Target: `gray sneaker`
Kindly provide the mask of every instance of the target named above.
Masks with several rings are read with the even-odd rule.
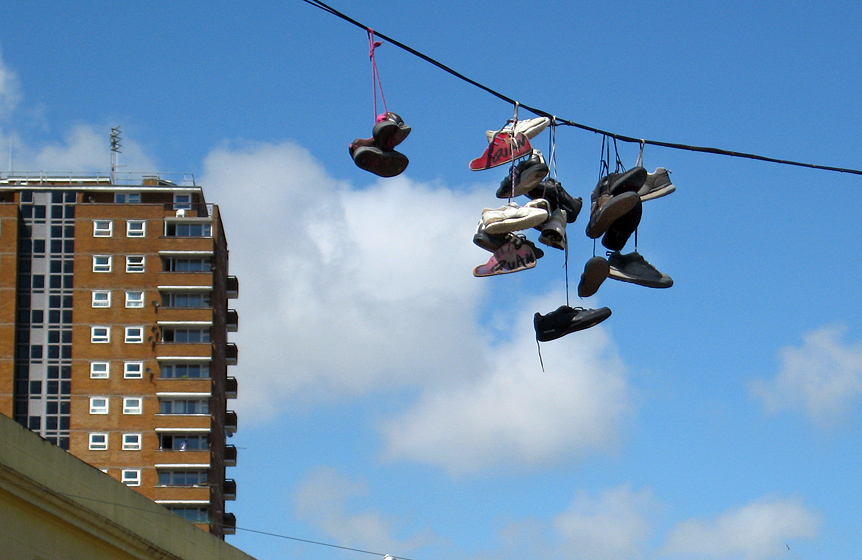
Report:
[[[567,215],[564,209],[555,209],[549,220],[544,223],[541,227],[542,231],[539,241],[544,244],[558,249],[565,250],[566,246],[566,233]]]
[[[669,176],[670,171],[662,167],[657,167],[654,173],[649,173],[642,187],[637,191],[642,201],[650,200],[671,194],[675,191],[675,187],[672,183]]]
[[[670,288],[673,284],[673,280],[667,275],[660,272],[636,251],[625,255],[618,251],[608,252],[608,262],[610,267],[609,276],[614,279],[652,288]]]
[[[578,295],[582,298],[594,295],[604,281],[609,276],[610,270],[609,264],[607,260],[599,256],[595,256],[588,260],[584,268],[578,287]]]
[[[531,157],[524,160],[515,166],[514,171],[506,176],[502,181],[496,193],[497,198],[505,199],[512,198],[525,194],[541,182],[549,174],[549,169],[540,151],[534,149]],[[514,189],[512,186],[512,179],[514,175]]]

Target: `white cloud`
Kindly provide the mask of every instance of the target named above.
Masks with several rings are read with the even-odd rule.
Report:
[[[754,381],[750,386],[753,393],[762,399],[768,411],[773,412],[785,409],[800,409],[816,422],[828,424],[842,420],[862,399],[862,342],[846,343],[842,339],[847,329],[835,327],[823,327],[804,336],[802,347],[786,347],[781,350],[782,369],[774,379]]]
[[[342,546],[372,550],[398,555],[434,539],[428,531],[403,540],[395,535],[402,530],[396,517],[355,505],[369,496],[369,489],[363,481],[350,479],[333,468],[324,466],[318,468],[301,482],[295,496],[295,510],[298,518],[313,525],[333,538]]]
[[[577,558],[587,560],[621,560],[643,557],[647,540],[650,536],[652,529],[649,519],[659,507],[650,490],[635,491],[627,485],[604,491],[598,499],[591,498],[581,491],[571,506],[554,519],[553,525],[564,541],[558,556],[564,558]]]
[[[816,537],[820,524],[819,516],[808,508],[797,498],[779,499],[763,497],[735,510],[729,510],[713,520],[689,520],[681,523],[672,531],[664,548],[664,553],[673,557],[692,558],[738,558],[749,560],[774,558],[786,553],[786,542],[790,540]]]
[[[17,107],[21,99],[20,82],[17,75],[14,71],[7,67],[2,58],[2,52],[0,52],[0,119],[5,118],[12,114]]]
[[[399,416],[384,422],[387,458],[431,463],[455,472],[469,472],[493,465],[535,466],[563,457],[580,457],[617,441],[622,420],[632,411],[623,366],[605,330],[597,328],[570,336],[565,342],[544,344],[547,372],[540,372],[531,315],[537,308],[547,312],[560,304],[560,295],[527,302],[505,317],[515,336],[502,347],[489,346],[489,333],[479,323],[479,312],[491,282],[471,276],[471,268],[489,256],[471,243],[476,221],[489,197],[471,191],[416,183],[403,176],[358,189],[329,176],[307,151],[293,143],[226,146],[213,151],[206,160],[203,182],[209,200],[220,204],[231,254],[231,271],[240,277],[240,331],[231,337],[239,344],[242,385],[241,413],[252,422],[273,417],[288,402],[291,406],[409,389],[418,399],[411,410],[383,410],[382,414]]]
[[[532,322],[532,312],[536,309],[551,311],[553,298],[527,302],[508,318],[516,326],[514,339],[503,346],[486,349],[491,364],[479,377],[427,393],[412,409],[386,422],[384,430],[388,440],[387,455],[388,459],[406,459],[439,465],[456,474],[473,472],[490,466],[512,464],[527,466],[543,465],[564,458],[578,458],[618,443],[622,425],[632,412],[630,391],[623,375],[625,369],[606,331],[598,327],[570,335],[564,340],[543,344],[542,350],[546,371],[540,371]]]
[[[237,307],[248,318],[235,338],[240,345],[242,370],[247,372],[242,401],[252,414],[272,412],[283,398],[314,399],[361,395],[375,389],[434,384],[481,367],[482,356],[474,350],[480,337],[474,314],[483,291],[470,272],[480,251],[470,243],[476,216],[475,195],[454,193],[450,189],[416,184],[404,178],[386,180],[359,191],[329,176],[304,148],[289,143],[217,149],[206,160],[203,182],[209,199],[219,204],[225,220],[233,273],[240,275],[241,292]]]

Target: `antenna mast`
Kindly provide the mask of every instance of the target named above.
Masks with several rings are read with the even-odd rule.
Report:
[[[111,181],[113,185],[115,182],[115,175],[117,167],[119,167],[118,162],[118,154],[121,153],[120,146],[121,148],[121,126],[111,128],[110,140],[111,144]]]

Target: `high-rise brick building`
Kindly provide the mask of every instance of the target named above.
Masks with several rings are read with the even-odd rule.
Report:
[[[236,465],[236,448],[226,443],[237,427],[237,415],[228,408],[228,399],[237,397],[237,379],[228,375],[228,366],[237,363],[237,347],[228,341],[228,333],[237,330],[238,316],[227,304],[239,294],[237,278],[229,275],[227,242],[217,206],[206,203],[202,190],[191,177],[171,182],[163,176],[129,176],[118,182],[113,175],[82,175],[0,174],[0,412],[189,520],[219,536],[235,532],[235,517],[225,511],[225,500],[235,499],[236,482],[226,477],[226,467]]]

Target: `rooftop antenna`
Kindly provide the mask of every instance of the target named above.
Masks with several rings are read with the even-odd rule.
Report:
[[[118,167],[118,154],[121,153],[120,146],[121,148],[121,126],[116,127],[112,127],[110,136],[111,148],[111,183],[115,184],[115,174]]]

